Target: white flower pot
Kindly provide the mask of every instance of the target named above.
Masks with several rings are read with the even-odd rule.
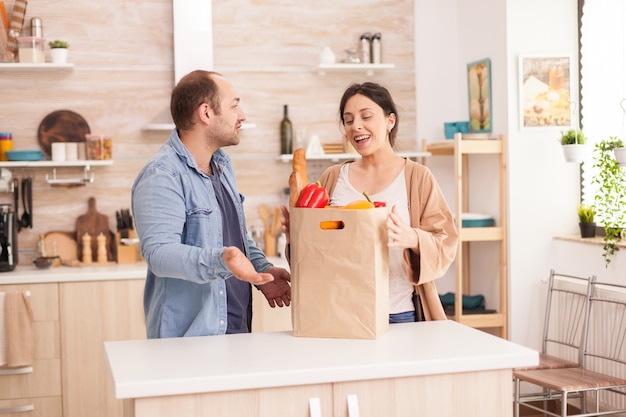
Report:
[[[587,146],[584,144],[571,144],[569,145],[561,145],[562,147],[564,156],[567,162],[582,163],[587,151]]]
[[[58,64],[62,64],[67,63],[68,48],[52,48],[51,47],[50,52],[52,63]]]
[[[625,147],[621,147],[619,148],[615,148],[614,151],[615,156],[616,160],[620,166],[626,166],[626,149]]]

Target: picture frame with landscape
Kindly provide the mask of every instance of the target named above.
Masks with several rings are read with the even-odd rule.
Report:
[[[574,126],[572,112],[571,57],[567,55],[553,54],[555,55],[519,55],[519,87],[520,109],[520,130],[529,129],[543,129],[564,130]]]
[[[469,130],[471,134],[478,133],[492,133],[492,108],[491,85],[491,63],[489,57],[467,64],[469,111]]]

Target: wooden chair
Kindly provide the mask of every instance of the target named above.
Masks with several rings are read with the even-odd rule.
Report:
[[[519,416],[520,406],[524,406],[551,416],[576,416],[580,417],[614,415],[626,412],[626,380],[624,376],[626,372],[626,286],[622,285],[597,282],[594,275],[589,281],[580,358],[580,366],[575,368],[560,368],[520,371],[515,372],[515,391],[514,406],[515,416]],[[519,388],[522,381],[530,383],[544,388],[544,393],[535,397],[521,396]],[[548,410],[545,406],[541,409],[532,401],[541,401],[560,404],[560,414]],[[578,414],[568,414],[568,408],[571,399],[579,399]],[[596,404],[592,412],[588,412],[590,402]]]

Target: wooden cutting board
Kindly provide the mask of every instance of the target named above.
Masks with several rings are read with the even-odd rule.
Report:
[[[94,197],[88,198],[88,209],[86,213],[78,217],[76,223],[76,236],[78,251],[78,260],[82,262],[83,260],[82,254],[83,250],[82,245],[82,238],[87,233],[91,238],[92,262],[97,262],[97,237],[102,233],[107,238],[107,261],[115,261],[115,243],[114,236],[109,227],[109,217],[98,212],[96,208],[96,201]]]
[[[46,233],[44,240],[44,246],[47,256],[54,256],[55,254],[59,256],[63,262],[70,262],[77,259],[77,243],[72,232],[64,232],[56,231]]]

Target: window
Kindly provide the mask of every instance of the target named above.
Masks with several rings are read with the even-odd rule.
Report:
[[[626,0],[579,0],[579,10],[581,10],[580,31],[580,93],[581,99],[580,114],[581,126],[589,141],[589,151],[582,167],[581,186],[581,198],[587,204],[593,204],[596,185],[590,184],[594,174],[592,155],[593,144],[614,135],[625,140],[626,105]],[[596,219],[601,224],[603,219]]]

